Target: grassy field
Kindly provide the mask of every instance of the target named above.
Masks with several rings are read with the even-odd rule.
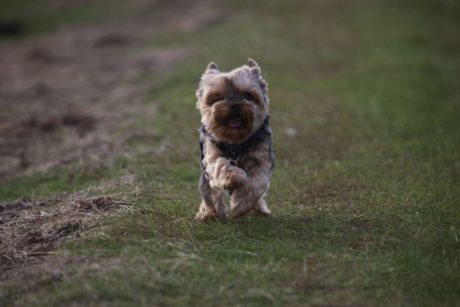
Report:
[[[175,27],[149,37],[140,45],[126,47],[126,52],[184,49],[187,55],[174,66],[151,79],[141,78],[135,82],[149,84],[139,104],[146,110],[154,110],[154,116],[130,113],[133,123],[116,134],[120,138],[131,128],[148,136],[129,138],[122,148],[94,165],[82,158],[44,173],[38,171],[7,179],[0,184],[0,199],[5,204],[26,196],[41,200],[67,193],[89,197],[108,196],[123,204],[123,209],[99,218],[91,227],[76,228],[51,247],[46,245],[46,256],[6,267],[0,280],[0,305],[103,305],[136,306],[169,305],[410,306],[458,306],[460,302],[460,58],[460,5],[455,1],[359,1],[264,1],[202,2],[218,14],[204,26],[185,31]],[[271,116],[277,162],[268,199],[273,215],[267,218],[250,217],[222,222],[196,223],[193,218],[199,202],[198,184],[199,170],[197,145],[199,120],[194,93],[200,75],[209,61],[215,61],[224,70],[243,64],[248,56],[258,60],[270,88]],[[58,18],[52,11],[49,18],[37,18],[41,30],[18,40],[0,42],[0,47],[8,48],[37,36],[52,35]],[[93,9],[95,15],[81,14],[78,6],[65,27],[73,27],[90,22],[96,27],[114,16],[101,18],[100,8]],[[21,19],[21,9],[1,0],[11,16]],[[33,282],[24,286],[14,280],[14,270],[21,270],[19,277]]]

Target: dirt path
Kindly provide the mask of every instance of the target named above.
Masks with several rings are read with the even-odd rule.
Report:
[[[220,13],[202,1],[193,5],[185,4],[138,1],[125,16],[122,20],[110,20],[90,25],[80,25],[68,26],[55,32],[23,40],[0,43],[0,144],[0,182],[29,174],[46,173],[79,160],[83,160],[96,166],[103,161],[116,156],[126,145],[130,138],[152,133],[140,127],[139,122],[155,121],[156,103],[146,101],[148,90],[160,79],[190,54],[192,50],[155,48],[150,43],[153,37],[171,33],[192,32],[215,21]],[[25,198],[0,205],[0,298],[6,294],[1,292],[12,288],[20,292],[57,278],[66,272],[69,262],[80,263],[83,259],[71,259],[64,255],[56,255],[52,252],[62,241],[77,236],[80,231],[93,227],[103,218],[129,208],[120,196],[108,195],[89,197],[86,190],[75,194],[56,195],[45,199]],[[132,182],[131,178],[124,178],[111,183],[111,187]]]
[[[57,166],[82,158],[99,159],[111,154],[120,147],[125,139],[139,132],[132,130],[136,123],[144,119],[154,120],[155,104],[145,104],[146,93],[151,86],[179,62],[188,56],[189,50],[154,48],[149,43],[153,37],[179,31],[193,31],[215,20],[219,13],[202,3],[197,5],[162,4],[150,14],[138,15],[143,10],[151,10],[152,2],[140,1],[136,5],[132,5],[133,15],[128,18],[91,25],[71,26],[50,34],[17,42],[8,42],[0,45],[0,150],[0,181],[35,171],[45,172]]]

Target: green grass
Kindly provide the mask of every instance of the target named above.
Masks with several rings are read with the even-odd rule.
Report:
[[[348,1],[277,1],[233,2],[224,8],[233,14],[226,21],[191,34],[166,35],[155,40],[151,45],[189,48],[196,51],[195,55],[153,87],[148,101],[158,102],[159,113],[152,125],[162,140],[170,142],[168,155],[153,156],[143,154],[131,155],[125,163],[139,175],[139,183],[147,193],[136,205],[134,213],[107,219],[101,229],[88,230],[84,240],[67,243],[63,248],[96,262],[107,269],[79,273],[77,266],[69,277],[52,283],[27,297],[33,302],[50,305],[100,303],[132,305],[346,305],[454,306],[460,303],[460,269],[459,265],[460,199],[460,106],[460,43],[458,33],[460,6],[456,2],[414,1],[387,1],[378,2]],[[270,85],[271,109],[277,160],[268,202],[273,212],[273,217],[200,224],[192,221],[199,199],[197,188],[198,169],[197,132],[199,117],[195,109],[194,90],[200,74],[210,60],[216,61],[224,70],[240,65],[249,55],[259,62]],[[284,135],[286,127],[296,128],[295,139]],[[26,190],[16,190],[13,195],[21,195]]]
[[[60,27],[81,23],[96,22],[107,18],[108,12],[104,7],[104,0],[91,3],[90,5],[84,5],[76,3],[59,3],[57,2],[51,3],[45,0],[28,0],[22,1],[0,0],[0,20],[19,23],[22,29],[21,37],[31,37],[29,36],[40,34],[59,29]]]

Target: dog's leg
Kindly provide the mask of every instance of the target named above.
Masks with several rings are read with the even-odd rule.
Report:
[[[210,184],[211,187],[220,190],[232,190],[238,187],[243,184],[244,180],[246,179],[246,175],[245,171],[241,169],[230,164],[229,160],[220,156],[212,165],[208,165],[207,169],[211,175]]]
[[[199,221],[206,221],[214,218],[221,219],[225,219],[227,216],[227,209],[224,203],[223,198],[223,193],[217,190],[213,190],[213,195],[211,195],[207,199],[203,198],[200,205],[198,213],[196,215],[195,219]],[[210,198],[216,201],[214,203],[210,202]]]
[[[202,201],[200,205],[199,210],[195,218],[200,221],[205,221],[214,218],[224,219],[227,215],[227,209],[224,203],[223,198],[223,191],[211,188],[207,179],[203,173],[200,179],[200,189],[202,197]]]
[[[270,215],[271,213],[271,212],[266,203],[263,197],[257,201],[257,202],[254,208],[254,209],[257,214],[266,215]]]
[[[207,142],[205,148],[206,148],[203,163],[206,172],[209,177],[209,186],[214,189],[221,190],[232,190],[238,187],[243,183],[246,178],[246,174],[244,170],[240,168],[233,166],[227,158],[223,157],[222,153],[215,145],[210,142]]]
[[[261,168],[257,171],[248,175],[248,177],[242,186],[233,191],[231,199],[231,215],[234,219],[240,217],[252,210],[257,210],[265,214],[271,213],[263,199],[264,194],[267,192],[269,185],[269,176],[265,169]]]
[[[230,208],[232,217],[237,218],[246,214],[252,210],[265,215],[271,214],[263,197],[268,190],[269,189],[272,164],[270,156],[272,154],[270,148],[269,142],[266,142],[253,149],[247,156],[242,165],[246,171],[247,177],[242,186],[234,190],[231,199]]]

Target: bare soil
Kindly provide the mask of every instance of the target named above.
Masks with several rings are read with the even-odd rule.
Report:
[[[0,183],[27,174],[45,173],[78,160],[100,161],[116,156],[130,138],[145,134],[138,124],[140,120],[153,121],[156,114],[156,104],[146,100],[148,89],[190,54],[191,50],[152,47],[151,42],[153,37],[170,33],[193,31],[216,21],[220,13],[202,1],[192,4],[169,2],[138,1],[128,7],[133,11],[125,14],[124,19],[81,25],[68,26],[54,32],[30,38],[0,43],[0,137]],[[41,283],[49,282],[66,274],[69,262],[86,264],[84,259],[71,259],[62,254],[57,255],[54,251],[64,240],[76,238],[85,230],[100,224],[103,218],[127,209],[131,205],[116,195],[104,195],[93,198],[84,191],[71,195],[57,195],[44,199],[26,197],[15,201],[0,204],[0,290],[0,299],[11,289],[18,293],[22,290],[33,289]],[[152,17],[144,13],[152,9],[152,5],[161,12]]]
[[[57,166],[88,156],[95,158],[106,156],[114,152],[130,134],[137,133],[131,127],[144,118],[153,120],[155,113],[155,104],[145,102],[146,93],[151,86],[189,54],[191,50],[155,48],[149,45],[153,37],[175,31],[192,31],[215,21],[220,14],[203,3],[177,5],[175,2],[158,4],[158,16],[147,16],[139,12],[151,10],[152,2],[140,1],[134,5],[129,5],[134,15],[120,20],[88,25],[68,27],[53,33],[30,39],[0,44],[0,142],[0,182],[23,174],[38,171],[47,171]]]

